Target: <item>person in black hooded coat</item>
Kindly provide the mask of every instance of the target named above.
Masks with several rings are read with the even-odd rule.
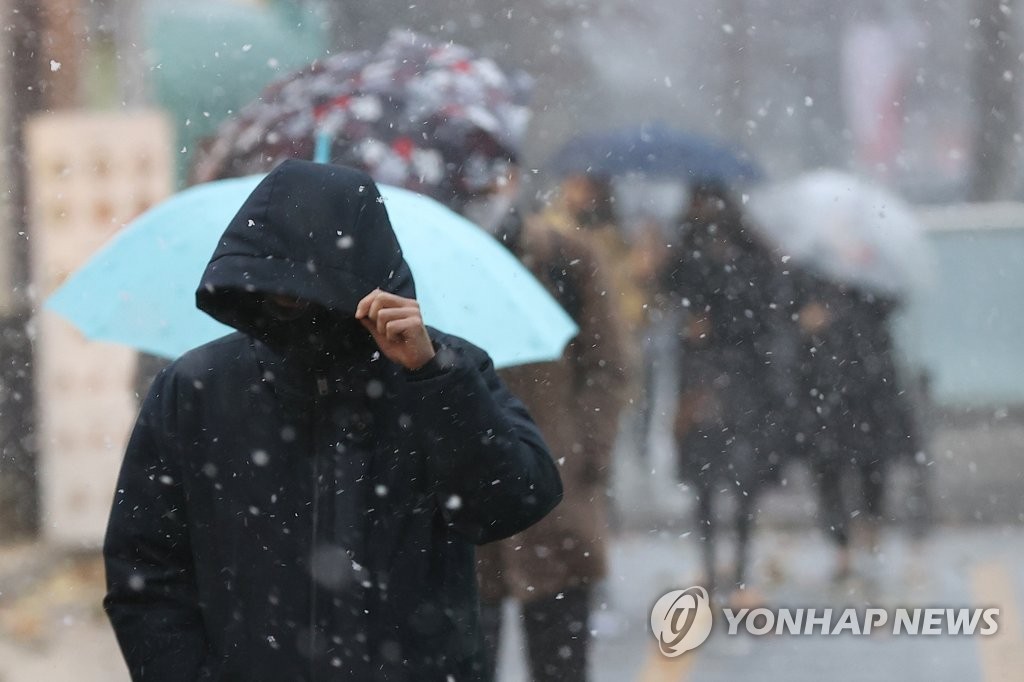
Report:
[[[352,169],[288,160],[263,179],[228,227],[196,291],[198,307],[239,331],[192,350],[160,372],[144,402],[124,458],[104,545],[108,591],[103,602],[134,680],[268,680],[475,680],[479,645],[473,546],[510,536],[539,520],[561,500],[561,483],[550,453],[524,406],[505,389],[485,352],[462,339],[423,327],[415,307],[413,282],[372,179]],[[427,362],[407,360],[401,345],[416,334],[429,335]],[[393,337],[382,336],[389,310],[402,318],[405,331]]]

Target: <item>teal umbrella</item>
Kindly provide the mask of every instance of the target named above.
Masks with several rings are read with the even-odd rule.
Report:
[[[48,299],[46,306],[71,321],[89,338],[124,344],[155,355],[173,358],[194,347],[232,331],[195,308],[195,289],[225,227],[263,176],[214,181],[185,190],[153,208],[128,225]],[[379,187],[395,231],[414,276],[425,323],[465,338],[487,350],[498,367],[557,359],[578,328],[560,306],[505,247],[464,218],[434,200],[407,190],[384,185]]]
[[[156,99],[168,112],[175,128],[179,153],[179,174],[183,177],[197,143],[215,134],[220,123],[258,96],[266,84],[325,55],[327,40],[322,16],[294,1],[282,0],[259,4],[243,3],[236,0],[149,0],[141,6],[147,60]]]

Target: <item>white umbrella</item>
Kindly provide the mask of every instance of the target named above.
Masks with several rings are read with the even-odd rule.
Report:
[[[902,296],[927,285],[930,278],[931,259],[923,228],[911,209],[903,200],[873,183],[840,171],[821,170],[753,191],[746,205],[754,226],[794,261],[832,281],[857,287],[881,294]]]

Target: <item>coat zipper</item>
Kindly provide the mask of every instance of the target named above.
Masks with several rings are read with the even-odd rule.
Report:
[[[311,444],[313,464],[313,485],[312,534],[310,561],[310,637],[309,641],[310,661],[310,682],[316,682],[316,670],[317,614],[317,587],[314,566],[318,544],[320,487],[319,482],[319,458],[317,434],[317,416],[319,404],[319,400],[314,400],[311,427]],[[328,394],[328,383],[326,378],[318,375],[316,382],[318,395],[322,398]]]

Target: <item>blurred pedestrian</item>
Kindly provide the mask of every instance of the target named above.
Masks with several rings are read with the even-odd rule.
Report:
[[[880,526],[884,519],[887,471],[898,458],[912,463],[921,446],[912,404],[901,386],[894,357],[895,349],[888,325],[898,306],[897,299],[841,284],[804,272],[798,278],[799,325],[802,335],[799,363],[800,395],[799,409],[804,445],[817,488],[820,521],[839,548],[835,576],[843,579],[851,572],[851,518],[857,519],[865,548],[876,551]],[[850,473],[857,478],[857,496],[851,499],[844,481]]]
[[[543,213],[524,217],[513,207],[518,196],[518,175],[514,170],[507,179],[470,201],[469,214],[497,216],[480,226],[495,235],[524,263],[581,327],[560,361],[525,365],[500,371],[509,388],[528,406],[559,464],[565,490],[563,503],[541,524],[501,542],[478,548],[478,561],[486,651],[492,680],[497,660],[504,598],[513,598],[520,603],[532,679],[538,682],[550,681],[571,682],[586,680],[590,637],[589,623],[594,585],[606,575],[607,489],[625,384],[620,323],[599,258],[577,232],[556,230]],[[477,209],[479,205],[497,206],[501,210]]]
[[[666,286],[686,314],[681,333],[680,392],[675,427],[681,477],[695,487],[700,538],[703,544],[704,581],[707,588],[719,587],[715,555],[716,528],[713,500],[717,491],[731,489],[737,498],[735,525],[737,540],[736,565],[729,588],[745,588],[749,544],[758,495],[764,486],[776,478],[784,448],[780,408],[788,391],[784,368],[775,360],[785,342],[781,333],[787,296],[784,276],[770,252],[747,227],[739,205],[725,186],[710,184],[694,187],[691,202],[681,222],[682,233],[676,256],[666,270]]]
[[[478,624],[473,545],[506,537],[536,522],[558,503],[561,491],[557,468],[529,414],[498,378],[486,353],[460,339],[423,326],[414,285],[374,183],[359,170],[287,160],[263,180],[229,224],[195,294],[199,308],[239,331],[186,353],[158,375],[146,399],[125,455],[104,546],[109,591],[104,601],[133,680],[474,680],[479,672]]]
[[[663,386],[663,374],[670,371],[678,352],[678,312],[672,304],[672,296],[661,276],[672,257],[671,238],[666,232],[667,225],[653,218],[648,217],[640,220],[635,232],[637,237],[630,251],[629,266],[633,281],[640,293],[643,314],[632,335],[640,360],[635,372],[631,431],[638,456],[649,460],[651,432],[658,407],[659,391]]]
[[[627,238],[616,210],[611,177],[589,173],[572,173],[562,179],[552,201],[541,213],[545,222],[558,232],[575,236],[587,243],[599,260],[610,287],[609,294],[615,303],[620,320],[625,326],[626,335],[630,336],[643,325],[645,314],[644,291],[638,283],[634,265],[633,246]]]
[[[621,397],[629,408],[630,424],[637,422],[640,429],[649,425],[648,394],[651,385],[647,380],[648,344],[644,336],[650,320],[650,311],[643,280],[649,252],[638,253],[634,245],[628,240],[616,209],[612,178],[603,174],[583,172],[570,172],[561,179],[552,199],[540,212],[540,219],[554,230],[586,243],[591,250],[608,288],[602,295],[610,298],[617,314],[623,340],[621,361],[628,384]],[[641,452],[646,448],[646,433],[634,443]]]

